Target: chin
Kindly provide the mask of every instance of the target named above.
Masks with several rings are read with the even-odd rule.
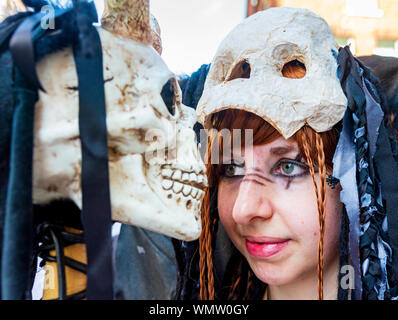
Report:
[[[249,264],[252,270],[258,279],[267,284],[273,286],[280,286],[285,285],[295,280],[299,276],[297,273],[297,268],[293,268],[292,266],[284,266],[262,262],[255,262],[248,260]]]

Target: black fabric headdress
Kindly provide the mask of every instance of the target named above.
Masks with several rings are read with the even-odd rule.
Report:
[[[351,265],[354,266],[356,277],[356,288],[354,292],[354,298],[373,299],[398,299],[398,288],[395,274],[398,270],[397,258],[398,252],[397,242],[398,218],[395,211],[398,205],[398,188],[396,181],[398,174],[396,147],[395,137],[385,112],[383,94],[378,87],[378,81],[366,66],[353,57],[348,47],[341,48],[337,58],[339,66],[338,73],[343,90],[348,100],[348,107],[343,120],[343,127],[339,142],[334,159],[334,176],[340,179],[343,189],[341,198],[347,210],[350,222],[350,243]]]

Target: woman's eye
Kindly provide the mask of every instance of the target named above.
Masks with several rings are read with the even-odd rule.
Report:
[[[239,176],[243,176],[245,173],[245,171],[243,167],[232,164],[228,165],[225,165],[224,169],[225,175],[225,176],[230,177]]]
[[[296,168],[296,166],[294,164],[290,163],[285,163],[281,165],[281,169],[283,173],[288,174],[288,175],[293,174],[293,173]]]
[[[277,167],[275,168],[275,172],[277,175],[291,177],[300,176],[307,173],[309,171],[308,170],[304,164],[300,164],[295,162],[284,160],[286,161],[281,161]]]

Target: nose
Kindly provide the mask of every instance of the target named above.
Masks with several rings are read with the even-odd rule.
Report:
[[[271,218],[274,212],[274,208],[269,194],[267,194],[268,189],[254,181],[242,181],[239,187],[239,192],[234,205],[233,209],[232,216],[234,220],[237,224],[245,225],[249,223],[256,218],[264,220]]]

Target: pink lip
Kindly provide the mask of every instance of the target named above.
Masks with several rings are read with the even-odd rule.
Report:
[[[272,256],[278,253],[286,247],[289,243],[289,239],[285,239],[266,237],[246,237],[246,247],[250,255],[260,258],[267,258]]]

